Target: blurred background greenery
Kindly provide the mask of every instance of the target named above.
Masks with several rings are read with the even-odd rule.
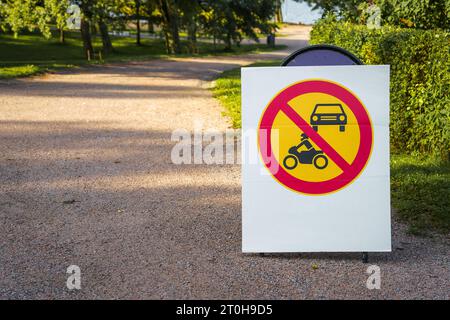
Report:
[[[277,49],[283,46],[268,46],[260,43],[260,39],[275,32],[282,20],[273,17],[279,17],[280,1],[264,0],[251,1],[207,0],[197,1],[185,0],[0,0],[0,78],[24,76],[47,70],[73,66],[88,63],[100,63],[108,61],[136,60],[174,55],[184,55],[237,54]],[[253,44],[242,44],[244,39],[253,39]]]

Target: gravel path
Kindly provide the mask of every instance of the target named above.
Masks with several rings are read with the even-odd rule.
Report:
[[[381,267],[382,290],[369,290],[365,288],[367,266],[361,263],[359,254],[306,254],[258,256],[241,254],[241,221],[240,168],[236,165],[211,166],[201,165],[174,166],[170,160],[172,130],[176,128],[193,128],[194,124],[203,122],[205,127],[223,130],[229,126],[221,115],[221,108],[204,86],[221,71],[261,59],[284,57],[286,52],[235,57],[158,60],[98,67],[28,79],[0,82],[0,235],[0,298],[245,298],[434,298],[449,299],[449,242],[443,237],[421,238],[406,236],[403,225],[393,222],[393,252],[389,254],[372,254],[371,261]],[[308,28],[292,27],[284,31],[290,36],[277,39],[289,45],[288,52],[306,44]],[[66,287],[66,268],[72,264],[81,266],[82,290],[69,291]]]

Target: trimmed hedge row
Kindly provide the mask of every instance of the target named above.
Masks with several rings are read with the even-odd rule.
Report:
[[[391,68],[391,146],[393,150],[428,155],[438,155],[447,160],[449,159],[450,143],[450,33],[438,30],[403,29],[387,26],[377,29],[369,29],[365,26],[338,21],[332,18],[325,18],[316,23],[311,33],[311,44],[332,44],[348,50],[356,55],[366,64],[389,64]]]

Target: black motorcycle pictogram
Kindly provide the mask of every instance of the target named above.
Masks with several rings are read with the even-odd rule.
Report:
[[[328,163],[328,159],[321,150],[316,150],[312,145],[307,135],[303,133],[301,136],[301,142],[297,145],[290,148],[288,152],[289,154],[284,158],[283,163],[285,168],[289,170],[295,169],[299,163],[304,164],[312,164],[318,169],[323,169],[327,167]],[[307,150],[300,151],[298,150],[302,147],[306,148]]]

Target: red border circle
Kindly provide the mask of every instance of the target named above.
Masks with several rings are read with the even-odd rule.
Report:
[[[364,168],[367,163],[371,153],[373,141],[373,136],[371,120],[365,108],[359,99],[347,89],[335,83],[323,80],[306,80],[292,85],[284,89],[273,98],[266,108],[261,118],[258,133],[259,148],[260,154],[264,163],[276,180],[288,188],[301,193],[316,195],[331,193],[341,189],[349,184],[357,178]],[[326,181],[316,182],[303,181],[289,174],[277,161],[272,151],[271,140],[271,131],[274,120],[280,110],[280,106],[287,103],[294,98],[306,93],[322,93],[331,95],[337,98],[346,104],[355,115],[360,131],[360,145],[356,156],[354,160],[350,165],[350,169],[345,171],[335,178]],[[261,130],[266,130],[266,134],[260,134]],[[271,151],[262,153],[262,149]]]

